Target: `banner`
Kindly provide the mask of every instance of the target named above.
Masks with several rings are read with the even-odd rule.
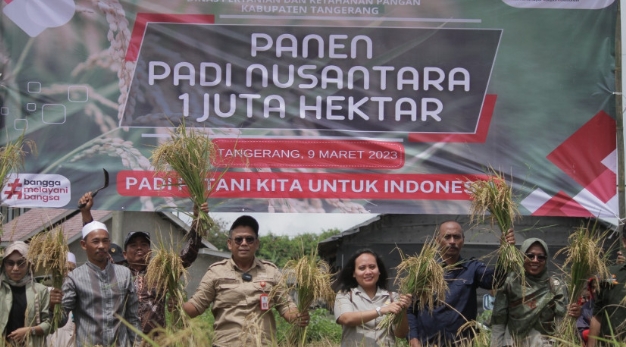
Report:
[[[618,209],[616,190],[615,34],[618,11],[614,0],[193,0],[141,1],[3,0],[0,27],[0,79],[2,144],[24,133],[38,145],[38,155],[28,155],[23,172],[12,176],[2,191],[2,203],[9,206],[73,207],[83,193],[102,186],[102,168],[111,174],[111,186],[98,194],[98,209],[151,211],[176,206],[190,209],[185,187],[156,174],[150,162],[151,152],[181,123],[206,133],[218,147],[215,176],[206,178],[211,187],[210,211],[465,214],[469,213],[468,183],[484,176],[491,168],[501,172],[512,184],[522,215],[616,217]]]

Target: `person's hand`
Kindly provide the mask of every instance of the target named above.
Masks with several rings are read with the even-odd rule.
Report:
[[[91,192],[87,192],[81,197],[78,203],[80,205],[85,204],[85,205],[82,209],[81,207],[81,211],[90,211],[93,205],[93,199],[92,194]]]
[[[200,206],[200,210],[205,213],[209,213],[208,203],[206,202],[205,202]],[[193,213],[195,218],[196,216],[197,218],[198,214],[199,214],[197,205],[194,204]]]
[[[402,307],[402,308],[406,308],[410,306],[412,302],[412,296],[409,294],[401,294],[399,299],[398,301]]]
[[[7,338],[11,340],[21,344],[26,338],[30,333],[31,329],[31,327],[23,327],[15,330],[8,335]]]
[[[398,301],[399,302],[394,302],[387,305],[381,307],[381,314],[385,315],[389,313],[398,314],[404,309],[403,305]]]
[[[177,305],[177,302],[175,296],[169,296],[167,302],[167,308],[169,312],[173,312]]]
[[[302,327],[306,327],[309,323],[310,321],[310,316],[308,310],[305,310],[305,311],[298,314],[295,322],[298,326]]]
[[[422,347],[421,343],[418,338],[415,338],[411,339],[409,343],[410,343],[410,347]]]
[[[580,317],[581,313],[581,306],[576,303],[572,303],[568,306],[568,310],[567,315],[571,317],[576,318]]]
[[[616,264],[624,264],[626,261],[626,259],[623,254],[622,251],[618,251],[617,253]]]
[[[50,310],[53,310],[54,306],[61,303],[63,296],[63,294],[61,290],[56,288],[54,288],[50,290],[50,297],[49,302]]]
[[[510,228],[507,232],[504,237],[504,242],[509,243],[507,244],[515,245],[515,237],[513,228]]]

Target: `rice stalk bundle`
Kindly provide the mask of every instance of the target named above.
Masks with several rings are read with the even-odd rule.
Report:
[[[395,280],[399,293],[412,295],[414,304],[414,308],[421,311],[426,309],[431,313],[437,305],[439,301],[444,299],[448,289],[448,285],[444,278],[445,274],[445,270],[439,260],[439,245],[432,239],[424,243],[423,247],[418,255],[412,256],[407,256],[400,250],[401,263],[396,267],[397,272]],[[387,314],[378,325],[376,329],[387,329],[389,332],[395,326],[401,322],[402,315]]]
[[[569,301],[571,303],[576,302],[581,295],[590,277],[596,275],[603,279],[610,275],[607,265],[607,257],[603,247],[603,242],[607,235],[606,231],[602,233],[596,231],[595,224],[593,227],[583,226],[578,227],[568,238],[568,246],[558,251],[555,255],[563,254],[567,255],[562,267],[566,268],[569,267],[568,281],[567,285],[570,296]],[[570,343],[582,343],[579,338],[575,320],[569,316],[559,322],[557,329],[558,335],[562,341],[558,343],[564,346]]]
[[[7,183],[7,178],[10,173],[18,170],[23,167],[24,161],[26,155],[25,146],[29,148],[31,152],[36,153],[36,146],[34,141],[25,139],[24,133],[22,133],[14,142],[8,141],[4,147],[0,147],[0,188],[3,188]],[[0,226],[2,223],[3,217],[0,215]],[[0,236],[2,236],[2,228],[0,228]]]
[[[65,236],[61,227],[58,227],[52,230],[43,232],[38,234],[31,239],[27,256],[28,261],[33,265],[35,273],[41,270],[45,273],[51,275],[53,288],[61,289],[64,279],[67,274],[67,254],[69,250]],[[54,329],[59,328],[59,323],[62,317],[62,309],[61,305],[55,305],[53,313],[52,322]]]
[[[184,122],[174,130],[169,140],[161,144],[153,151],[151,159],[156,175],[163,175],[167,181],[176,182],[170,184],[176,186],[186,185],[191,200],[195,206],[201,206],[213,192],[213,186],[209,184],[208,179],[218,170],[212,165],[218,156],[218,148],[207,135],[199,131],[186,128]],[[202,237],[206,237],[214,222],[206,212],[199,210],[196,221],[198,234]],[[222,171],[216,181],[226,172]]]
[[[275,335],[271,334],[264,330],[261,317],[251,313],[244,320],[240,340],[241,346],[253,347],[276,346]],[[269,310],[262,314],[272,314]]]
[[[147,287],[155,289],[156,295],[156,300],[165,300],[166,297],[175,302],[175,308],[172,314],[172,326],[177,329],[182,329],[188,326],[186,315],[182,310],[182,306],[185,300],[185,294],[184,290],[187,279],[187,272],[179,255],[171,248],[167,249],[161,241],[159,246],[151,251],[151,259],[146,270],[146,274],[145,278]]]
[[[472,320],[473,321],[468,321],[459,328],[457,335],[458,337],[462,337],[460,334],[468,330],[472,330],[472,339],[465,338],[461,340],[456,344],[460,347],[491,347],[491,332],[488,327],[476,321]]]
[[[286,288],[288,292],[295,291],[297,294],[297,303],[298,312],[303,312],[308,311],[311,305],[316,301],[322,301],[330,305],[334,304],[335,294],[331,287],[332,279],[333,274],[328,263],[318,258],[317,248],[315,248],[308,254],[303,254],[299,259],[287,261],[283,270],[284,275],[281,279],[281,283],[275,287],[277,290],[270,293],[271,297],[277,297],[281,290]],[[290,346],[304,346],[306,342],[306,333],[307,329],[296,324],[292,324],[287,333],[287,341]]]
[[[497,252],[497,259],[496,268],[507,273],[514,272],[518,274],[521,278],[521,283],[525,286],[524,256],[515,246],[504,241],[504,238],[509,229],[513,228],[514,222],[519,217],[519,212],[516,204],[513,198],[512,187],[507,184],[502,174],[493,169],[489,169],[491,174],[488,179],[473,181],[468,188],[472,202],[471,200],[470,218],[472,223],[480,223],[489,218],[492,225],[496,224],[500,230],[502,242]]]
[[[24,146],[25,145],[29,148],[31,152],[36,153],[36,146],[34,141],[30,140],[26,140],[24,134],[21,134],[15,141],[6,143],[6,146],[0,148],[0,181],[3,187],[7,183],[6,181],[8,174],[23,167],[23,165],[26,154]]]
[[[201,318],[189,320],[188,324],[182,328],[176,328],[172,326],[160,327],[153,330],[147,335],[128,322],[122,317],[116,314],[116,317],[129,329],[136,333],[142,340],[140,347],[178,347],[201,346],[212,346],[214,335],[213,328],[209,322]]]

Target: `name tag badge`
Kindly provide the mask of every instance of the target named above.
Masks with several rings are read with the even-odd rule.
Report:
[[[260,308],[262,311],[266,311],[269,310],[269,298],[267,294],[266,293],[262,293],[260,296]]]

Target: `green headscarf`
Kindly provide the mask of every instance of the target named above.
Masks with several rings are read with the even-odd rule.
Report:
[[[521,279],[518,274],[514,273],[509,274],[502,288],[498,290],[494,307],[492,319],[492,323],[507,325],[511,334],[516,337],[525,337],[533,329],[540,333],[549,335],[553,333],[556,319],[565,315],[567,295],[566,288],[561,281],[548,275],[546,267],[539,275],[531,275],[526,272],[526,288],[522,288]],[[522,243],[520,251],[525,254],[532,245],[538,243],[544,250],[549,258],[548,246],[543,240],[536,238],[529,238]]]

